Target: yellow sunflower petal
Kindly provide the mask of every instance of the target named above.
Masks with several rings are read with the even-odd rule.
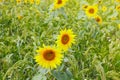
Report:
[[[120,11],[120,5],[117,5],[116,8],[117,11]]]
[[[118,24],[118,28],[120,29],[120,24]]]
[[[116,2],[120,2],[120,0],[116,0]]]

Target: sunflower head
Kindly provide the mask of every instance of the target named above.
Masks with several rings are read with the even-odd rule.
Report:
[[[120,5],[118,5],[117,7],[116,5],[116,10],[119,11],[120,11]]]
[[[34,4],[34,1],[36,0],[29,0],[30,2],[30,4]]]
[[[3,1],[1,0],[0,0],[1,3]]]
[[[57,9],[63,7],[68,0],[55,0],[54,3],[54,9]]]
[[[18,15],[17,17],[20,21],[23,17],[22,15]]]
[[[98,9],[97,6],[88,6],[86,10],[86,15],[89,17],[95,17],[97,13]]]
[[[86,10],[88,6],[89,5],[83,5],[82,8],[84,10]]]
[[[56,67],[60,65],[63,58],[63,55],[61,54],[61,50],[57,49],[54,45],[54,47],[48,46],[44,46],[43,48],[39,48],[37,51],[38,53],[35,57],[35,61],[41,66],[44,68],[49,69],[51,69],[58,68]]]
[[[116,20],[118,18],[116,17],[111,17],[111,20]]]
[[[102,18],[101,17],[97,15],[98,16],[95,16],[96,23],[97,21],[100,25],[102,22]]]
[[[98,4],[102,4],[102,0],[98,0]]]
[[[28,1],[29,0],[24,0],[24,3],[27,3]]]
[[[39,5],[40,4],[40,0],[36,0],[36,4]]]
[[[120,24],[118,24],[118,28],[120,29]]]
[[[116,2],[120,2],[120,0],[116,0]]]
[[[75,43],[75,35],[74,35],[72,30],[70,29],[67,30],[65,29],[60,31],[60,35],[58,35],[56,43],[57,43],[58,47],[64,51],[65,51],[69,48],[70,48],[73,43]]]
[[[16,0],[17,4],[21,3],[21,0]]]
[[[104,7],[103,5],[102,10],[104,13],[107,9],[107,7],[105,6]]]

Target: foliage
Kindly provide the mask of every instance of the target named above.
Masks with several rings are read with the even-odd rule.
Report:
[[[120,12],[115,9],[117,4],[118,6],[120,3],[113,0],[68,0],[68,1],[64,7],[56,10],[52,10],[53,4],[53,0],[41,0],[41,1],[39,5],[33,4],[27,3],[29,4],[23,3],[18,4],[13,0],[4,0],[4,2],[0,2],[0,80],[120,80],[120,30],[118,26],[119,23],[120,25]],[[66,29],[64,28],[71,29],[72,29],[76,36],[75,41],[76,39],[76,43],[73,45],[71,47],[67,52],[64,52],[64,59],[62,63],[57,69],[51,70],[47,70],[42,68],[35,62],[34,57],[36,55],[36,51],[38,47],[43,45],[43,43],[47,45],[52,45],[54,44],[61,29]],[[92,5],[97,3],[98,7],[98,13],[102,18],[102,22],[103,23],[99,24],[92,18],[88,18],[85,13],[85,12],[82,8],[83,5]],[[107,7],[107,9],[104,13],[102,10],[103,5]]]

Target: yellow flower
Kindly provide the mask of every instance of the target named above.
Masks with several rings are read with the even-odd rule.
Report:
[[[29,0],[24,0],[24,3],[27,3],[28,1]]]
[[[30,0],[30,4],[34,4],[34,0]]]
[[[84,10],[86,10],[88,6],[89,5],[83,5],[82,8]]]
[[[40,0],[36,0],[36,4],[39,5],[40,4]]]
[[[120,2],[120,0],[115,0],[118,2]]]
[[[97,15],[98,16],[95,16],[96,23],[97,21],[100,25],[102,22],[102,18],[101,17]]]
[[[116,5],[116,10],[119,11],[120,11],[120,5],[118,5],[117,7]]]
[[[21,0],[16,0],[17,4],[22,2],[21,1]]]
[[[74,44],[75,42],[75,38],[74,40],[75,36],[76,35],[74,35],[72,30],[70,29],[67,30],[65,29],[60,31],[60,35],[58,35],[57,40],[56,42],[59,48],[65,51],[69,49],[67,48],[70,48],[73,42]]]
[[[1,3],[3,1],[1,0],[0,0]]]
[[[98,9],[97,6],[88,6],[86,10],[86,15],[89,17],[95,17],[97,13]]]
[[[98,4],[102,4],[102,0],[98,0]]]
[[[107,9],[107,7],[105,6],[104,7],[103,5],[102,10],[104,13]]]
[[[43,48],[40,47],[37,51],[38,53],[35,57],[35,61],[42,67],[48,69],[52,69],[57,68],[57,65],[58,67],[61,63],[63,59],[63,55],[61,54],[61,50],[57,49],[55,46],[51,47],[52,46],[47,46],[43,45]]]
[[[111,20],[116,20],[118,18],[116,17],[112,17]]]
[[[60,8],[64,6],[68,0],[55,0],[54,5],[54,9],[56,9]]]
[[[120,24],[118,24],[118,28],[120,29]]]
[[[23,18],[23,16],[22,15],[18,15],[17,17],[19,20]]]

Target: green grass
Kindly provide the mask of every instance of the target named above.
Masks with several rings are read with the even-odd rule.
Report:
[[[0,3],[0,80],[57,80],[86,80],[84,79],[91,80],[120,80],[120,29],[118,28],[118,24],[120,24],[120,11],[115,11],[115,6],[120,4],[116,2],[112,3],[111,0],[106,0],[101,4],[99,4],[99,9],[98,14],[103,17],[103,21],[100,25],[93,19],[88,18],[82,9],[82,5],[85,4],[89,4],[91,5],[96,3],[99,1],[95,0],[91,1],[92,0],[69,0],[65,7],[51,12],[50,10],[52,6],[53,1],[47,0],[46,1],[42,0],[40,5],[22,4],[18,4],[18,6],[15,2],[11,2],[7,1],[3,3]],[[56,37],[59,33],[61,29],[65,29],[65,28],[69,29],[71,28],[74,32],[76,36],[75,41],[76,39],[76,42],[65,54],[64,60],[60,66],[56,69],[51,71],[46,70],[42,68],[35,62],[34,57],[37,53],[36,54],[36,49],[44,44],[47,45],[54,45],[56,40]],[[103,5],[107,6],[107,11],[103,12],[100,10]],[[19,14],[23,18],[18,18]],[[117,20],[112,20],[113,17],[117,18],[115,19]]]

